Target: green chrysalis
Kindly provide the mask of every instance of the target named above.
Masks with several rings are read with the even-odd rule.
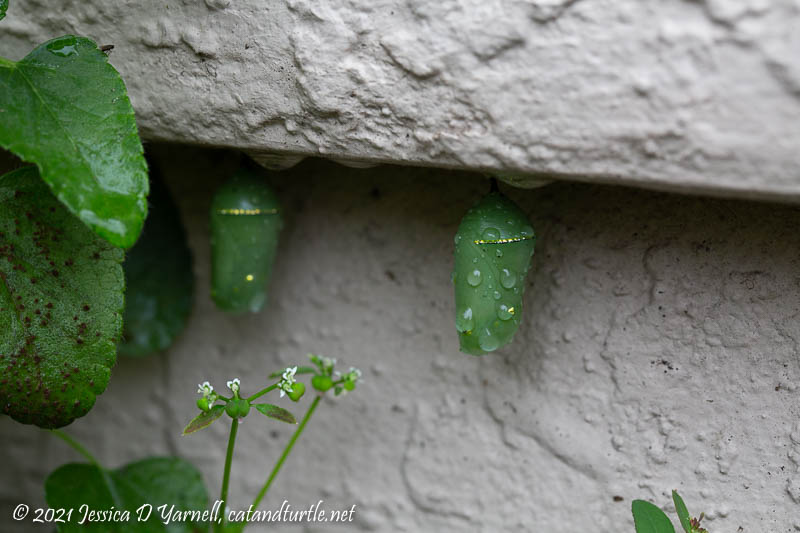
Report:
[[[461,351],[475,355],[482,355],[493,351],[511,341],[520,323],[525,280],[534,250],[534,232],[524,212],[504,195],[498,192],[490,192],[466,213],[455,236],[455,269],[453,275],[453,282],[455,286],[456,328],[459,333]]]
[[[242,168],[214,194],[211,210],[212,298],[221,310],[236,312],[258,312],[266,302],[268,285],[282,224],[278,200],[261,175],[255,171]]]

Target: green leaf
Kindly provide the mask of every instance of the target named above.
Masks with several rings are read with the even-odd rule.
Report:
[[[124,282],[122,268],[123,252],[99,238],[54,198],[34,167],[25,167],[0,177],[0,402],[4,412],[19,422],[50,428],[60,427],[87,413],[95,402],[95,397],[105,391],[116,356],[115,346],[121,332]]]
[[[675,533],[674,528],[668,517],[660,508],[649,502],[641,500],[634,500],[632,504],[632,511],[635,523],[636,533]]]
[[[132,108],[122,79],[93,41],[86,38],[67,35],[40,45],[18,63],[0,59],[0,145],[39,167],[42,176],[58,199],[98,234],[116,246],[128,248],[134,244],[141,230],[147,209],[146,196],[148,191],[147,170]]]
[[[292,424],[297,424],[296,420],[293,414],[289,411],[276,405],[268,404],[255,404],[254,407],[260,412],[266,416],[273,419]]]
[[[45,493],[47,504],[52,508],[75,509],[68,523],[58,524],[56,529],[61,533],[81,532],[114,533],[190,533],[197,529],[208,530],[208,524],[200,524],[198,520],[175,521],[165,526],[158,506],[166,505],[165,511],[169,511],[174,504],[174,511],[202,511],[208,508],[208,498],[201,474],[190,463],[178,458],[165,457],[147,459],[130,464],[115,471],[106,472],[93,465],[73,463],[61,466],[49,475],[45,483]],[[129,519],[120,521],[110,521],[79,524],[83,516],[81,505],[95,511],[115,510],[130,513]],[[145,521],[148,505],[153,506],[149,519]],[[143,506],[141,522],[136,511]]]
[[[675,490],[672,491],[672,496],[681,525],[686,533],[692,533],[692,529],[690,516],[687,508],[683,500]]]
[[[191,251],[188,247],[186,233],[181,222],[177,207],[163,181],[154,178],[151,191],[149,215],[140,239],[127,255],[123,266],[126,278],[126,304],[124,316],[123,342],[119,346],[120,355],[136,357],[144,356],[168,348],[184,328],[192,307],[194,282]]]
[[[183,431],[183,435],[187,435],[207,427],[222,415],[225,410],[225,405],[215,405],[208,411],[203,411],[189,423]]]
[[[8,0],[0,0],[0,20],[1,20],[6,16],[6,12],[8,8]]]
[[[303,374],[316,373],[317,369],[313,367],[307,366],[298,366],[295,374]],[[281,369],[281,370],[274,372],[269,375],[269,379],[280,378],[286,369]]]

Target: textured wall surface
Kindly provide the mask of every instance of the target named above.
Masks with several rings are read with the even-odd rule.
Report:
[[[18,60],[36,43],[72,31],[116,46],[111,57],[128,84],[143,133],[147,138],[250,149],[264,157],[277,153],[539,174],[593,181],[629,183],[649,187],[800,199],[800,6],[798,0],[334,0],[158,0],[105,2],[80,0],[12,0],[9,15],[0,25],[0,54]]]
[[[668,506],[670,489],[679,488],[695,514],[705,510],[711,532],[786,533],[800,531],[800,234],[800,210],[794,207],[694,198],[588,184],[555,184],[533,191],[505,188],[530,216],[540,237],[525,299],[523,322],[514,343],[482,359],[458,353],[451,283],[453,237],[463,212],[487,190],[487,182],[474,173],[386,166],[362,171],[313,160],[270,177],[287,211],[268,309],[256,316],[232,317],[216,311],[208,295],[209,274],[208,213],[211,195],[236,163],[228,153],[156,145],[189,232],[199,290],[188,330],[168,352],[148,359],[119,361],[108,389],[90,414],[67,428],[111,467],[151,454],[179,454],[200,466],[215,496],[223,467],[226,429],[222,423],[191,437],[180,437],[180,429],[194,414],[195,384],[207,379],[220,387],[236,375],[250,391],[262,383],[262,376],[315,350],[364,369],[366,381],[354,394],[322,405],[268,497],[266,507],[276,509],[284,498],[299,507],[324,499],[329,508],[357,505],[355,524],[339,530],[391,532],[633,531],[629,504],[637,496]],[[11,504],[42,501],[42,481],[56,465],[79,457],[44,431],[3,419],[0,423],[3,482],[0,486],[0,530],[9,531]],[[234,465],[233,507],[247,506],[290,434],[290,428],[251,416],[242,427]],[[322,526],[287,530],[320,531]]]

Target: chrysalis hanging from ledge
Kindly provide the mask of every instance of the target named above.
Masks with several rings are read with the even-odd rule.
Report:
[[[461,351],[475,355],[482,355],[493,351],[510,342],[520,323],[525,279],[533,255],[535,238],[533,230],[525,214],[519,207],[494,189],[468,211],[462,220],[455,238],[455,269],[453,275],[453,282],[455,286],[456,328],[459,334]]]
[[[233,312],[258,312],[266,302],[268,285],[282,225],[279,204],[275,195],[258,172],[242,168],[217,191],[212,202],[211,212],[212,298],[220,309]]]

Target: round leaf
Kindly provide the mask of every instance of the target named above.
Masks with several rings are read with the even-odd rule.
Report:
[[[192,256],[187,244],[186,233],[181,222],[177,207],[164,183],[155,178],[151,191],[149,216],[140,239],[127,255],[124,265],[127,286],[123,341],[119,346],[119,354],[133,357],[144,356],[168,348],[184,328],[192,306],[194,281],[192,269]]]
[[[201,474],[189,463],[179,458],[165,457],[147,459],[133,463],[112,472],[104,472],[94,465],[82,464],[68,464],[60,467],[48,476],[45,485],[46,502],[52,508],[76,509],[69,522],[57,525],[59,533],[80,532],[115,533],[191,533],[201,528],[191,521],[175,521],[166,526],[162,522],[158,507],[166,504],[168,509],[174,505],[174,511],[196,510],[201,512],[207,509],[208,498]],[[124,521],[77,524],[83,517],[78,511],[84,505],[95,511],[112,509],[130,512],[130,520]],[[140,521],[135,511],[144,505],[152,505],[152,512],[147,521]]]
[[[632,512],[634,519],[636,533],[675,533],[674,528],[669,519],[663,511],[652,503],[642,500],[634,500],[632,503]]]
[[[0,58],[0,145],[39,167],[42,176],[58,199],[98,234],[116,246],[128,248],[135,243],[146,215],[147,169],[133,111],[120,75],[108,62],[108,58],[91,39],[67,35],[40,45],[18,63]]]
[[[121,333],[124,281],[121,265],[123,252],[100,239],[54,198],[34,167],[26,167],[0,177],[0,271],[0,403],[4,412],[19,422],[50,428],[63,426],[86,414],[106,387],[115,358],[115,344]]]

